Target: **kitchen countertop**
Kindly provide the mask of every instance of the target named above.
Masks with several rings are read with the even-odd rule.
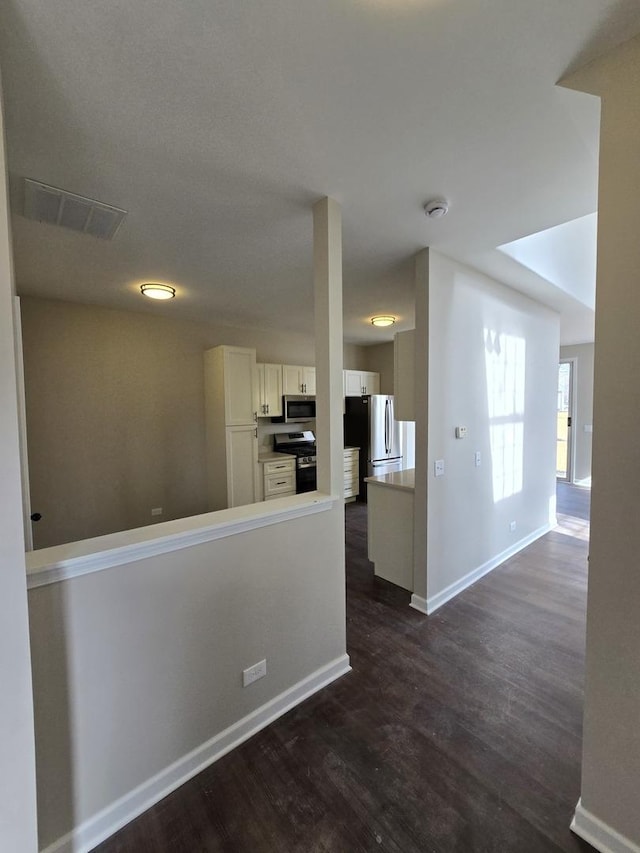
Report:
[[[415,485],[415,469],[405,469],[407,470],[398,471],[378,476],[374,476],[365,478],[365,482],[372,485],[379,485],[405,491],[414,491]]]
[[[258,462],[262,463],[287,460],[296,458],[295,455],[270,451],[266,451],[264,452],[260,452],[258,456]]]
[[[345,445],[344,450],[360,450],[360,448],[355,446],[346,446]]]
[[[279,461],[283,459],[296,459],[295,455],[283,453],[278,453],[270,451],[259,452],[258,458],[258,462],[262,463],[274,461]],[[345,446],[343,450],[358,450],[361,448],[353,446]]]

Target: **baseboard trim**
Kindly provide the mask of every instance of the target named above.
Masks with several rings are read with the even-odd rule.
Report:
[[[427,605],[427,601],[423,597],[419,596],[414,593],[411,597],[410,606],[414,609],[425,615],[428,615]]]
[[[86,853],[197,774],[303,701],[351,670],[349,656],[345,654],[324,666],[178,760],[159,773],[45,848],[41,853]]]
[[[520,551],[552,530],[553,526],[549,523],[542,526],[472,571],[448,586],[438,593],[425,599],[413,594],[409,605],[423,614],[430,615],[443,605]]]
[[[618,832],[584,808],[579,799],[570,828],[573,832],[601,853],[640,853],[640,846]]]

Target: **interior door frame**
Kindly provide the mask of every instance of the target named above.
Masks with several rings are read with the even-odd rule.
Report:
[[[22,335],[21,310],[20,300],[19,296],[14,296],[13,303],[14,336],[15,348],[15,362],[18,397],[19,445],[21,470],[25,551],[32,551],[34,546],[31,516],[31,503],[27,443],[26,408]]]
[[[562,364],[570,364],[569,391],[569,398],[568,415],[569,421],[567,433],[567,468],[566,477],[555,477],[560,482],[573,483],[573,473],[575,469],[575,449],[574,432],[576,418],[575,415],[575,397],[577,362],[576,357],[567,357],[558,359],[558,367]]]

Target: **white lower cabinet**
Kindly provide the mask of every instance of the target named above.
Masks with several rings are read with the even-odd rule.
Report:
[[[263,500],[268,500],[286,496],[295,495],[296,491],[295,472],[295,458],[278,461],[265,462],[263,466]]]
[[[395,477],[400,486],[390,484],[369,482],[367,491],[368,533],[368,558],[374,565],[374,574],[410,591],[414,590],[413,579],[414,487],[413,472],[402,471],[388,476]]]
[[[256,502],[256,486],[255,481],[257,461],[257,439],[255,425],[226,427],[226,477],[228,508],[250,504]]]
[[[359,492],[359,448],[344,448],[344,496],[345,500],[355,500]]]

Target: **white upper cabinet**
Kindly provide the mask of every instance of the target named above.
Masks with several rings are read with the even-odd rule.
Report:
[[[215,348],[223,351],[223,380],[225,404],[225,425],[230,426],[254,423],[257,417],[256,358],[254,349],[226,346]]]
[[[316,394],[316,367],[302,367],[302,380],[304,388],[304,393],[314,395]]]
[[[283,375],[282,365],[278,364],[257,364],[258,390],[258,417],[273,417],[282,415]]]
[[[316,378],[315,367],[300,366],[292,365],[282,365],[283,390],[283,394],[288,395],[298,395],[302,394],[315,395],[316,391]]]
[[[344,370],[343,375],[344,397],[355,396],[361,396],[363,393],[363,387],[362,374],[360,371],[348,370]]]
[[[375,372],[363,372],[363,386],[364,384],[366,394],[380,394],[380,375]]]
[[[378,373],[366,371],[348,370],[343,370],[343,377],[344,396],[360,396],[368,394],[380,394],[380,377]]]

